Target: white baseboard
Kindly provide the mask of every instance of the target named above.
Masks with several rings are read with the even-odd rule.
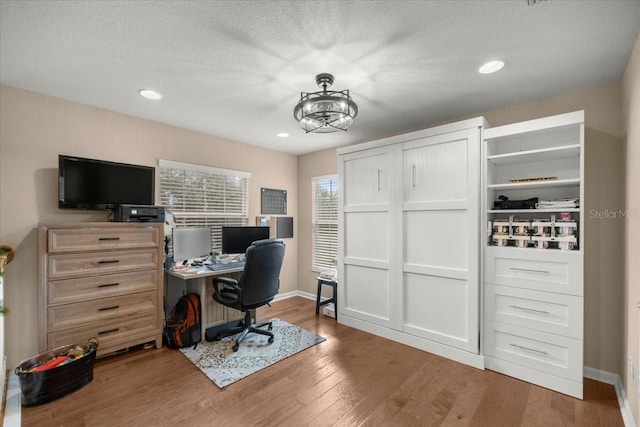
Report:
[[[5,408],[3,424],[4,427],[21,427],[21,391],[18,378],[13,371],[10,371],[8,377],[8,382]]]
[[[293,291],[282,294],[278,294],[274,299],[274,301],[282,300],[296,296],[302,297],[308,299],[315,301],[316,299],[316,295],[307,292],[299,291]],[[335,308],[333,303],[326,305],[322,307],[322,314],[323,314],[329,317],[335,318]],[[323,301],[328,298],[321,298],[321,301]]]
[[[637,427],[630,408],[630,404],[621,380],[620,376],[616,374],[601,370],[585,366],[583,372],[585,377],[608,384],[614,385],[621,413],[625,427]]]

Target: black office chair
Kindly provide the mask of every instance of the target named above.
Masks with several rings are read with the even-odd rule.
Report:
[[[239,280],[226,277],[213,277],[213,299],[220,304],[245,312],[245,318],[240,326],[230,329],[221,331],[216,334],[215,341],[231,335],[240,334],[236,339],[233,348],[234,352],[238,350],[240,343],[250,331],[251,332],[269,336],[268,342],[273,343],[274,335],[271,331],[273,322],[265,322],[257,324],[252,324],[252,311],[259,307],[270,303],[279,291],[279,278],[285,250],[285,244],[280,239],[268,239],[254,242],[245,252],[245,264],[243,272]],[[258,329],[268,325],[268,330]],[[224,285],[221,289],[220,284]]]

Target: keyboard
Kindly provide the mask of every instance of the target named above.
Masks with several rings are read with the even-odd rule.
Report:
[[[220,263],[210,264],[206,265],[207,269],[214,271],[227,270],[239,268],[244,268],[245,262],[243,261],[235,261],[237,262],[233,262],[227,263],[226,264]]]

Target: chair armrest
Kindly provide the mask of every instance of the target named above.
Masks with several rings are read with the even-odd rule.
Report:
[[[230,278],[226,277],[214,277],[212,281],[214,292],[215,293],[219,295],[220,293],[219,284],[221,283],[234,289],[235,291],[240,292],[241,290],[242,289],[238,287],[238,281],[235,279]]]

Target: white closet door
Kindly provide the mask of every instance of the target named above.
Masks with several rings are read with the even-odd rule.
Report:
[[[391,235],[393,221],[392,206],[394,193],[392,189],[396,180],[392,166],[392,155],[399,147],[383,147],[383,148],[353,153],[341,156],[342,160],[339,164],[341,180],[339,193],[341,212],[340,248],[343,265],[339,280],[339,297],[338,308],[340,313],[383,326],[391,326],[394,317],[395,295],[392,291],[391,268],[394,250]]]
[[[402,302],[404,316],[402,328],[405,332],[478,354],[479,308],[479,157],[480,151],[479,130],[475,128],[411,141],[403,144],[402,191],[404,200],[401,205],[402,225]]]

